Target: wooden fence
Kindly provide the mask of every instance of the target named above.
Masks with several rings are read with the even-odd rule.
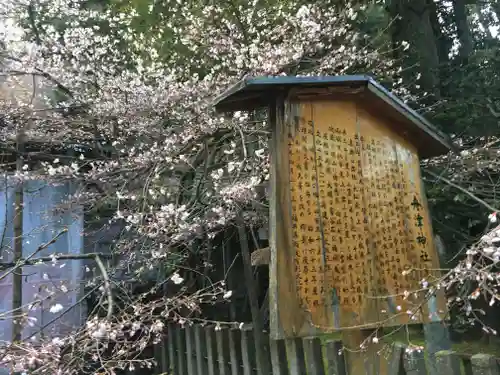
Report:
[[[155,358],[158,364],[153,374],[174,375],[347,375],[344,354],[341,341],[322,341],[317,338],[291,340],[287,342],[270,340],[266,333],[262,360],[258,360],[253,331],[249,329],[217,329],[213,326],[196,325],[183,328],[169,324],[163,343],[155,347]],[[434,363],[435,368],[432,373],[440,375],[500,375],[499,364],[495,357],[485,354],[479,354],[471,356],[463,356],[453,352],[447,351],[437,353]],[[387,375],[425,375],[429,374],[424,351],[412,350],[401,344],[394,344],[387,359]],[[361,374],[348,374],[351,375],[386,375],[384,374],[372,374],[368,371]],[[138,374],[145,374],[139,370]]]

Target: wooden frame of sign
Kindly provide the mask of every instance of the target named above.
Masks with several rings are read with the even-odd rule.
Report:
[[[420,289],[439,275],[439,260],[434,247],[431,223],[420,174],[419,155],[426,157],[446,153],[451,146],[447,139],[422,118],[367,76],[308,78],[282,77],[247,80],[239,83],[220,98],[217,104],[220,110],[248,109],[267,104],[272,132],[271,151],[270,247],[271,251],[270,278],[270,300],[271,336],[276,339],[308,336],[348,329],[362,329],[426,322],[442,319],[447,310],[442,292],[437,292],[430,301]]]

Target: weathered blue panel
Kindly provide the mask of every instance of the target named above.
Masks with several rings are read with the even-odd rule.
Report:
[[[24,182],[23,241],[23,257],[28,257],[35,253],[35,257],[47,257],[53,254],[80,254],[83,250],[83,212],[80,206],[72,206],[64,203],[75,190],[75,186],[69,184],[54,186],[38,181]],[[26,326],[22,336],[26,337],[45,327],[43,331],[46,336],[57,336],[82,323],[83,313],[81,303],[72,309],[53,324],[47,324],[81,299],[82,262],[80,259],[61,262],[48,262],[39,265],[23,267],[23,305],[33,319],[34,327]],[[3,262],[12,260],[14,205],[15,200],[14,187],[12,183],[3,178],[0,183],[0,230]],[[12,304],[12,276],[0,280],[0,316],[11,310]],[[0,318],[0,340],[10,341],[12,320]],[[41,307],[30,310],[28,305],[39,299],[44,299]],[[56,304],[62,304],[63,310],[57,313],[50,313],[50,308]],[[38,252],[40,246],[49,242],[59,235],[57,242]],[[58,293],[48,302],[45,297],[54,290]],[[63,228],[68,228],[67,232],[61,235]],[[0,270],[0,275],[6,272]]]

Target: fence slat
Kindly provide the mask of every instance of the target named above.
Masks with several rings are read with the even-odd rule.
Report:
[[[261,364],[261,368],[258,370],[262,372],[262,375],[267,375],[273,375],[272,362],[270,348],[270,337],[268,332],[263,332],[261,336],[263,341],[261,351],[262,349],[261,355],[262,353],[261,358],[264,363]],[[267,371],[269,372],[266,374],[266,370]]]
[[[303,348],[303,344],[301,339],[292,339],[287,342],[288,348],[289,358],[288,356],[289,362],[290,375],[302,375],[307,373],[306,370],[304,354]]]
[[[324,352],[321,340],[317,337],[286,340],[269,340],[268,333],[263,332],[263,360],[269,361],[270,374],[263,374],[257,364],[257,353],[253,328],[231,329],[197,325],[184,327],[170,323],[166,325],[161,342],[153,346],[154,358],[158,365],[156,370],[163,375],[312,375],[348,375],[342,342],[338,340],[326,341]],[[450,350],[443,350],[435,353],[434,369],[438,375],[500,375],[500,360],[490,354],[478,354],[471,356],[460,355]],[[429,375],[429,369],[426,365],[426,357],[422,349],[408,349],[404,344],[396,343],[392,347],[392,352],[388,362],[387,375]],[[137,367],[133,373],[137,374],[145,370]]]
[[[178,366],[177,371],[175,375],[187,375],[187,369],[186,346],[186,333],[184,327],[177,326],[175,331],[176,333],[176,353]]]
[[[187,371],[188,375],[197,375],[196,369],[197,370],[195,354],[194,349],[194,331],[192,326],[186,326],[185,330],[186,340],[186,351]]]
[[[205,333],[207,353],[207,369],[208,375],[218,375],[218,354],[214,326],[206,326],[205,329]]]
[[[219,375],[231,375],[230,356],[229,334],[229,330],[226,328],[219,328],[216,332],[217,349],[218,353]]]
[[[436,370],[438,374],[443,375],[461,375],[461,370],[460,361],[458,355],[452,351],[445,350],[447,351],[440,351],[435,354],[435,360]]]
[[[392,347],[390,358],[389,357],[387,372],[388,370],[388,375],[404,375],[405,371],[404,366],[404,355],[406,350],[406,346],[400,343],[394,343]]]
[[[230,347],[230,354],[231,370],[233,375],[241,375],[243,366],[242,361],[241,331],[238,329],[232,329],[229,331]]]
[[[472,371],[474,375],[499,375],[500,373],[498,365],[496,360],[494,356],[486,354],[476,354],[471,357]]]
[[[162,363],[161,361],[162,372],[169,374],[170,374],[170,360],[168,342],[168,338],[167,336],[163,336],[162,341],[161,353],[161,357]],[[164,333],[168,334],[167,332]]]
[[[175,345],[176,342],[175,337],[174,327],[172,324],[168,324],[167,329],[167,342],[168,348],[169,366],[166,371],[169,375],[173,373],[176,374],[178,373],[177,363],[175,355],[176,350]]]
[[[346,371],[346,367],[344,355],[342,342],[339,340],[332,340],[326,342],[326,346],[325,353],[327,361],[327,375],[347,375]]]
[[[257,375],[256,350],[253,332],[252,328],[244,327],[241,333],[241,340],[243,367],[243,375]]]
[[[163,355],[163,348],[164,344],[162,339],[161,341],[153,346],[154,354],[154,359],[156,363],[155,370],[156,371],[160,373],[166,372],[165,371]]]
[[[319,338],[307,338],[303,340],[304,349],[304,353],[306,358],[307,367],[308,371],[308,375],[325,375],[322,351],[321,342]]]
[[[404,361],[404,368],[407,375],[427,375],[427,371],[426,367],[424,354],[423,350],[418,350],[414,349],[412,350],[406,350],[406,351],[403,357]]]
[[[270,340],[270,346],[271,360],[273,375],[289,375],[288,362],[287,358],[285,342],[282,340]]]
[[[468,357],[466,358],[462,357],[462,362],[464,370],[464,375],[473,375],[471,359]]]
[[[197,371],[198,375],[202,375],[206,372],[207,354],[207,350],[206,342],[205,331],[201,325],[196,325],[194,328],[195,345],[196,357],[196,363]]]

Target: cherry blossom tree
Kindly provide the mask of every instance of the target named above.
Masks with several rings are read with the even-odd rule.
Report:
[[[15,1],[3,0],[3,22],[13,26],[15,31],[3,35],[5,47],[1,54],[3,85],[0,107],[3,122],[1,141],[13,150],[29,145],[21,155],[22,163],[9,170],[17,181],[43,180],[55,185],[69,180],[78,183],[78,191],[67,199],[74,204],[81,204],[90,215],[102,215],[103,206],[107,209],[109,222],[122,222],[128,234],[118,239],[113,247],[113,255],[120,260],[115,267],[105,267],[99,254],[90,255],[102,271],[86,285],[102,297],[104,312],[91,313],[85,325],[74,329],[65,336],[42,337],[10,343],[2,359],[16,370],[44,374],[64,374],[93,371],[84,365],[89,358],[96,363],[98,369],[112,373],[118,369],[152,365],[151,361],[136,358],[146,346],[159,340],[167,318],[188,324],[202,304],[220,301],[231,297],[221,280],[206,288],[194,291],[183,288],[182,257],[197,238],[211,238],[229,226],[241,215],[248,226],[265,225],[268,215],[265,195],[261,192],[269,177],[267,141],[269,134],[264,113],[239,113],[229,116],[214,113],[210,103],[231,83],[246,76],[345,74],[362,70],[384,78],[397,75],[384,51],[374,49],[368,37],[357,32],[353,24],[364,10],[363,6],[332,1],[310,3],[273,1],[243,5],[233,2],[228,5],[167,1],[164,23],[152,33],[135,26],[140,18],[155,13],[153,4],[141,12],[131,7],[117,10],[111,6],[97,7],[88,2],[65,0]],[[159,264],[165,264],[165,279],[120,307],[115,291],[128,288],[117,276],[127,266],[139,280]],[[180,289],[172,295],[157,297],[165,282]],[[18,259],[7,272],[31,263],[29,259]],[[49,308],[56,314],[69,307],[56,304]],[[62,262],[69,260],[55,253],[52,260]],[[26,314],[23,324],[31,324]],[[63,157],[55,151],[66,150]]]
[[[206,4],[180,1],[145,2],[141,7],[127,1],[101,2],[70,0],[0,0],[1,23],[0,74],[1,143],[13,159],[2,166],[16,184],[40,180],[55,185],[71,181],[79,186],[63,206],[82,205],[88,217],[105,218],[107,225],[120,222],[126,229],[111,248],[115,264],[106,264],[106,254],[85,254],[96,265],[96,275],[86,278],[86,289],[97,296],[98,306],[84,324],[60,335],[44,336],[39,332],[8,344],[0,361],[19,371],[54,374],[104,371],[111,374],[123,368],[154,365],[141,354],[147,346],[159,340],[168,319],[187,324],[202,320],[202,305],[223,302],[232,296],[221,279],[195,290],[187,285],[184,271],[190,248],[211,240],[242,217],[247,226],[266,226],[268,215],[266,196],[263,191],[269,177],[266,112],[217,114],[210,104],[232,82],[247,76],[310,75],[369,73],[393,85],[397,93],[410,100],[422,99],[406,90],[391,49],[373,35],[364,35],[357,23],[367,14],[363,2],[324,0],[314,2],[273,0]],[[467,256],[436,280],[425,280],[421,292],[430,295],[439,287],[451,292],[450,305],[462,310],[469,325],[482,319],[483,313],[473,306],[479,296],[496,305],[498,298],[498,229],[495,214],[483,238],[465,250]],[[477,176],[495,176],[498,139],[461,136],[454,138],[464,151],[423,162],[424,172],[435,188],[430,189],[431,204],[454,190],[458,201],[471,198],[493,213],[498,210],[478,196],[494,198],[494,190],[475,183]],[[48,287],[38,303],[0,314],[0,319],[15,317],[23,326],[38,326],[28,312],[59,295],[71,292],[65,284]],[[47,262],[64,265],[71,257],[56,253],[47,258],[37,257],[37,249],[31,258],[18,259],[0,269],[0,280],[29,265]],[[56,318],[72,307],[50,301],[48,310]],[[131,297],[130,280],[148,285],[147,290]],[[492,100],[484,109],[497,119],[500,111]],[[151,284],[149,275],[160,267],[162,279]],[[490,58],[481,65],[495,72]],[[367,341],[377,342],[380,337],[377,330]],[[205,258],[200,271],[210,266],[210,257]],[[400,46],[403,56],[409,45],[405,41]]]

